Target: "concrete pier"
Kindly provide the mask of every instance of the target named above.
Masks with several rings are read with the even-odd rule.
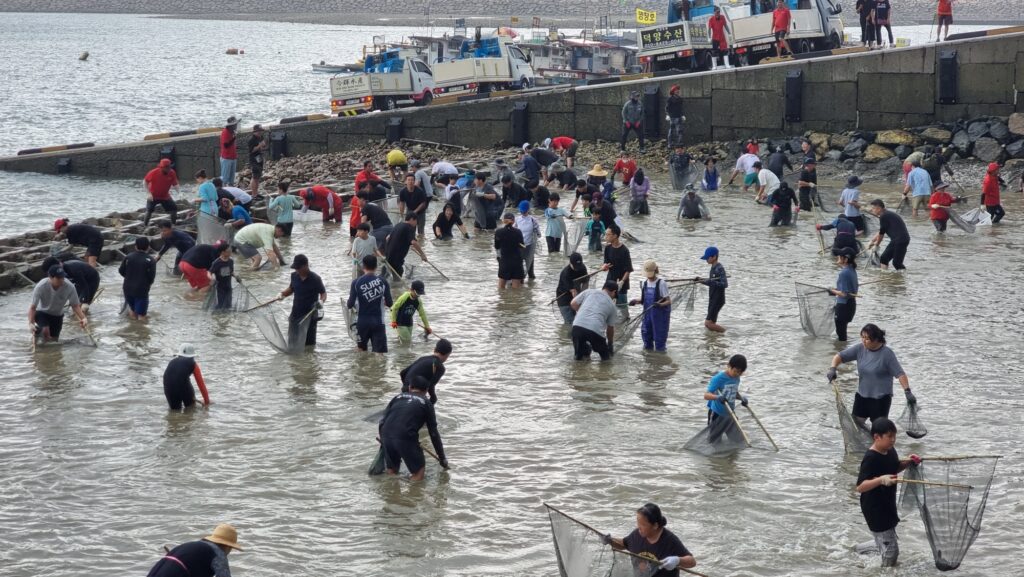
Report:
[[[666,134],[663,105],[671,84],[679,84],[684,101],[685,139],[692,142],[799,134],[811,130],[833,133],[857,128],[871,130],[917,126],[987,115],[1005,116],[1024,110],[1024,31],[1010,29],[983,37],[898,49],[790,61],[729,70],[606,84],[536,95],[521,95],[269,127],[287,134],[288,156],[354,150],[364,146],[368,139],[381,140],[391,119],[401,119],[403,137],[483,148],[512,140],[511,113],[516,102],[527,103],[529,140],[534,142],[563,133],[584,140],[619,138],[621,108],[629,92],[658,85],[661,134]],[[0,158],[0,170],[57,173],[59,159],[71,159],[71,173],[113,178],[139,178],[155,164],[163,147],[174,145],[178,171],[185,179],[200,168],[216,173],[219,135],[213,134],[5,158]],[[940,103],[940,55],[956,50],[956,102]],[[802,71],[802,100],[799,123],[785,119],[787,74]],[[240,169],[247,160],[239,154]]]

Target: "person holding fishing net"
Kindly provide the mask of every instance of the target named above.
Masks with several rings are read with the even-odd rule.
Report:
[[[448,465],[441,437],[437,428],[436,414],[433,405],[425,397],[430,384],[425,377],[415,376],[408,385],[409,390],[398,395],[390,401],[379,424],[380,441],[383,447],[387,474],[394,476],[398,474],[402,461],[410,473],[410,480],[415,481],[423,480],[425,473],[425,461],[424,452],[419,441],[419,430],[426,424],[433,446],[441,466],[447,470]]]
[[[575,309],[572,308],[571,303],[574,298],[587,287],[590,279],[582,257],[579,253],[571,253],[569,263],[560,273],[556,290],[556,295],[554,302],[558,307],[565,325],[572,325],[576,315]]]
[[[640,574],[655,577],[678,577],[680,573],[679,568],[690,569],[697,565],[693,555],[673,532],[666,528],[667,520],[657,504],[647,503],[636,511],[636,528],[623,538],[615,538],[608,534],[603,537],[604,543],[617,550],[625,550],[635,555],[650,559],[649,567],[645,567],[644,560],[633,558],[634,567]]]
[[[872,213],[879,219],[879,230],[868,245],[869,249],[879,246],[884,236],[888,236],[890,241],[880,256],[878,263],[881,269],[888,269],[890,261],[895,270],[905,270],[904,261],[910,241],[909,233],[905,221],[894,211],[887,210],[884,202],[880,199],[873,199],[870,204]]]
[[[856,489],[860,496],[860,504],[861,510],[882,560],[882,567],[895,567],[899,554],[899,549],[895,526],[900,522],[897,506],[897,474],[913,464],[920,464],[923,459],[912,453],[908,459],[900,460],[895,447],[897,428],[893,422],[886,418],[877,418],[871,425],[872,444],[862,459],[858,475]],[[858,547],[858,550],[870,550],[870,548]]]
[[[400,372],[400,378],[402,382],[402,393],[409,392],[415,379],[420,378],[425,379],[427,383],[426,391],[431,404],[436,404],[437,400],[435,388],[446,372],[445,364],[453,350],[452,344],[446,339],[442,338],[436,343],[433,354],[419,358]]]
[[[581,292],[570,301],[570,306],[575,313],[571,333],[574,349],[575,361],[589,360],[592,352],[598,353],[602,361],[610,360],[613,353],[614,331],[618,316],[618,312],[615,301],[619,286],[614,280],[608,279],[601,289],[588,289]]]
[[[291,267],[292,271],[289,285],[280,295],[281,299],[294,295],[293,304],[289,320],[289,341],[292,342],[302,338],[301,334],[292,337],[292,333],[296,332],[301,325],[301,321],[311,314],[310,320],[305,337],[305,346],[314,346],[316,342],[317,326],[320,315],[314,309],[322,306],[327,298],[327,293],[321,277],[310,270],[308,258],[302,253],[294,256]]]
[[[836,263],[842,268],[837,278],[835,289],[828,289],[830,294],[836,297],[834,315],[837,340],[846,342],[847,338],[847,327],[856,314],[856,294],[859,288],[856,267],[856,251],[849,248],[843,248],[836,259]]]
[[[744,355],[737,354],[729,358],[726,368],[718,373],[710,380],[703,397],[707,401],[708,413],[707,419],[709,436],[707,441],[713,445],[718,442],[723,434],[732,441],[741,440],[742,434],[733,415],[735,408],[735,402],[738,398],[743,406],[748,406],[748,399],[738,392],[741,377],[747,368],[747,360]]]
[[[656,262],[648,259],[643,266],[643,271],[646,278],[641,281],[640,290],[641,298],[631,300],[628,305],[632,306],[643,305],[641,332],[644,351],[666,352],[666,344],[669,328],[671,309],[671,300],[667,283],[665,279],[659,276],[659,268]]]
[[[865,324],[860,333],[861,342],[847,348],[835,355],[826,375],[830,383],[837,378],[837,368],[842,364],[856,360],[859,382],[851,412],[855,423],[859,428],[867,430],[866,421],[888,418],[893,394],[893,380],[897,379],[903,389],[908,406],[916,404],[917,400],[910,388],[909,380],[893,351],[886,344],[885,331],[873,323]]]

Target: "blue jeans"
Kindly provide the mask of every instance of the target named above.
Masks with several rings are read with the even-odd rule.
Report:
[[[237,159],[230,159],[220,158],[220,176],[225,186],[234,186],[235,182],[235,176],[237,165]]]

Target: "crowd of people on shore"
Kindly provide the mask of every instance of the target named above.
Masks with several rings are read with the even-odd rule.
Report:
[[[571,336],[575,360],[613,359],[616,330],[629,322],[629,306],[640,306],[641,339],[645,351],[666,352],[674,289],[687,284],[707,286],[709,296],[704,325],[708,331],[725,332],[718,318],[725,305],[729,278],[717,247],[709,245],[700,257],[710,268],[706,277],[664,279],[655,260],[644,259],[640,283],[632,282],[633,256],[627,242],[635,240],[615,206],[627,200],[631,225],[642,231],[643,217],[650,214],[651,181],[626,148],[628,133],[635,130],[643,152],[642,107],[636,92],[623,107],[622,151],[610,172],[599,163],[579,176],[574,168],[581,143],[570,136],[554,136],[537,145],[523,144],[514,167],[498,158],[492,167],[461,168],[441,158],[418,161],[399,148],[389,152],[380,164],[389,178],[378,176],[370,159],[353,178],[355,194],[346,198],[324,185],[312,185],[292,194],[290,183],[280,181],[266,205],[275,222],[258,222],[252,215],[265,146],[261,131],[255,131],[248,145],[254,183],[249,193],[234,186],[236,117],[230,118],[221,138],[220,176],[210,180],[204,170],[195,174],[197,210],[233,229],[232,239],[204,245],[178,226],[178,206],[169,192],[180,184],[170,161],[162,159],[143,181],[148,193],[145,224],[161,206],[169,217],[159,221],[161,248],[153,256],[148,237],[139,237],[119,266],[125,311],[131,319],[145,321],[158,263],[172,247],[177,251],[173,267],[197,294],[213,291],[214,309],[231,309],[236,253],[249,260],[252,269],[286,263],[278,241],[293,234],[294,211],[320,211],[325,224],[348,222],[352,276],[345,300],[349,329],[358,350],[382,354],[388,351],[387,325],[396,330],[400,342],[410,342],[417,315],[426,336],[433,333],[424,304],[425,282],[406,278],[410,252],[433,268],[424,245],[428,233],[440,241],[471,237],[463,218],[471,220],[475,235],[493,235],[498,291],[521,289],[536,278],[534,263],[542,235],[548,255],[564,254],[568,262],[559,275],[553,299]],[[916,403],[905,374],[879,327],[867,323],[859,332],[860,342],[837,354],[827,375],[832,381],[840,364],[857,361],[860,384],[852,408],[853,419],[875,439],[857,479],[864,513],[886,563],[895,562],[895,492],[889,479],[911,463],[894,457],[895,426],[888,419],[894,380],[898,380],[910,404]],[[836,203],[841,213],[832,221],[815,224],[822,253],[831,252],[839,269],[835,287],[823,289],[835,299],[835,332],[839,341],[847,341],[847,328],[856,315],[858,258],[890,238],[876,264],[903,270],[910,238],[904,218],[878,198],[863,202],[858,176],[851,176]],[[378,426],[385,471],[396,476],[403,462],[413,479],[423,479],[426,465],[418,434],[426,426],[441,467],[448,465],[435,414],[436,390],[453,349],[451,342],[439,338],[432,354],[418,359],[401,372],[401,392],[388,403]],[[50,259],[44,265],[48,275],[34,287],[28,317],[34,341],[56,341],[59,337],[67,305],[87,331],[87,308],[102,290],[96,268],[104,243],[99,228],[58,218],[53,230],[73,246],[85,246],[86,261]],[[762,159],[757,143],[749,142],[725,187],[743,174],[742,190],[756,189],[755,201],[771,208],[770,226],[794,226],[802,210],[813,213],[817,222],[826,208],[818,190],[815,155],[807,142],[798,169],[780,149]],[[715,158],[694,159],[681,144],[684,117],[677,103],[679,87],[672,87],[666,113],[677,121],[670,132],[668,166],[681,196],[677,219],[711,219],[704,197],[722,188]],[[958,200],[947,193],[941,170],[952,171],[939,150],[908,157],[902,205],[917,213],[926,208],[938,234],[946,230],[949,209]],[[289,283],[276,300],[293,298],[288,331],[308,346],[316,346],[318,313],[327,299],[327,287],[303,253],[292,257]],[[637,531],[623,539],[607,538],[611,546],[656,555],[665,576],[695,565],[693,557],[667,529],[659,508],[650,503],[637,511]],[[224,524],[203,541],[178,546],[154,566],[149,576],[227,574],[226,553],[238,547],[234,529]],[[748,361],[735,354],[707,385],[708,426],[731,438],[734,403],[748,404],[738,387]],[[211,401],[192,347],[185,345],[164,372],[165,397],[172,411],[196,405],[193,378],[206,406]],[[992,163],[982,184],[981,204],[997,224],[1005,213],[1000,202],[1000,165]],[[588,272],[578,248],[585,237],[587,251],[602,256],[598,271]],[[879,220],[877,230],[865,249],[860,240],[869,236],[864,208]],[[826,248],[822,231],[836,231],[831,249]],[[393,224],[387,203],[397,204],[399,222]],[[428,228],[430,204],[442,204]],[[595,289],[589,286],[599,272],[607,274]],[[562,206],[563,195],[574,196],[568,210]],[[798,173],[795,192],[786,181]]]

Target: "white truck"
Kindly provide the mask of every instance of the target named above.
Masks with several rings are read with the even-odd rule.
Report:
[[[434,80],[431,70],[416,51],[404,49],[392,49],[366,56],[363,72],[349,75],[339,75],[331,78],[331,111],[339,116],[349,116],[376,110],[392,110],[402,106],[430,104],[433,98]]]
[[[840,47],[843,36],[843,25],[839,15],[842,6],[831,0],[670,0],[670,10],[676,10],[670,23],[640,29],[638,37],[638,58],[648,71],[653,72],[674,69],[682,71],[709,70],[711,61],[711,43],[707,28],[707,22],[716,6],[720,7],[729,27],[728,42],[740,65],[756,64],[761,58],[774,55],[773,12],[776,2],[787,2],[791,10],[790,46],[797,53],[817,51]],[[683,1],[687,3],[685,12],[677,10]]]
[[[535,74],[529,59],[508,37],[500,36],[492,38],[472,39],[465,40],[454,59],[436,63],[433,67],[435,85],[434,90],[434,97],[487,92],[494,90],[531,88],[535,82]]]

